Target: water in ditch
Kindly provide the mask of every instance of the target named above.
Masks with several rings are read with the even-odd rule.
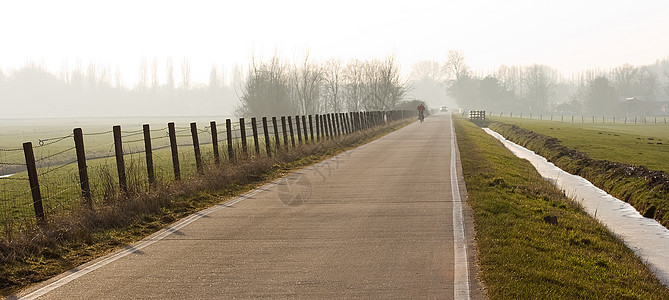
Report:
[[[487,128],[483,128],[486,132],[499,140],[516,156],[528,160],[535,168],[541,176],[551,181],[568,195],[581,203],[585,211],[605,225],[608,229],[623,240],[625,244],[647,263],[650,268],[663,283],[664,285],[669,286],[669,230],[653,219],[643,217],[631,205],[608,194],[580,176],[573,175],[562,170],[535,153],[506,139],[499,134]]]

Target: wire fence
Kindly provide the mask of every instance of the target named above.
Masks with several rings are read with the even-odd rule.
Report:
[[[486,116],[499,117],[503,117],[552,121],[575,123],[614,124],[643,125],[667,125],[669,117],[659,116],[600,116],[576,114],[561,114],[539,113],[507,112],[486,111]],[[466,115],[465,111],[462,116]]]
[[[126,193],[150,190],[155,183],[189,179],[203,173],[204,166],[214,166],[225,161],[233,163],[239,160],[259,156],[271,156],[281,151],[288,151],[303,144],[317,142],[411,116],[412,112],[400,111],[375,111],[243,119],[236,120],[226,119],[223,125],[213,121],[203,126],[193,123],[188,126],[176,126],[173,122],[164,127],[151,129],[147,123],[141,130],[122,130],[117,124],[113,130],[87,133],[75,128],[73,134],[42,139],[35,144],[25,143],[23,148],[0,148],[0,178],[0,220],[3,225],[0,229],[7,233],[39,224],[55,214],[84,206],[95,206],[106,199]],[[35,158],[30,160],[28,152]],[[34,175],[29,172],[34,169]]]

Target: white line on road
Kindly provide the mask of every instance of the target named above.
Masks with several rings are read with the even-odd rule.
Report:
[[[450,173],[452,190],[453,206],[453,224],[454,246],[454,295],[453,299],[470,299],[469,288],[469,279],[467,253],[467,244],[464,232],[464,223],[462,209],[462,203],[459,188],[459,184],[457,171],[456,148],[455,139],[456,139],[453,125],[452,116],[449,115],[451,136],[451,154]]]
[[[203,217],[221,209],[229,207],[257,194],[271,185],[276,185],[278,181],[275,181],[223,203],[201,211],[191,215],[173,225],[159,231],[152,236],[142,241],[103,259],[95,263],[80,269],[72,269],[70,274],[27,295],[20,299],[36,299],[72,281],[128,255],[144,248],[156,242],[161,240],[184,227]]]

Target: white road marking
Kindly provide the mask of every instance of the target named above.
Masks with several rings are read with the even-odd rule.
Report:
[[[459,189],[459,184],[457,170],[455,135],[452,118],[449,113],[451,136],[451,154],[450,173],[452,190],[453,206],[453,224],[454,246],[454,295],[453,299],[470,299],[469,286],[469,279],[467,253],[467,244],[464,232],[464,223],[462,209],[462,202]]]
[[[261,192],[268,187],[278,184],[278,181],[274,181],[254,190],[223,203],[198,212],[191,215],[180,221],[157,232],[153,235],[138,243],[130,246],[125,249],[115,253],[93,264],[82,269],[76,269],[70,274],[27,295],[19,299],[36,299],[72,281],[109,264],[119,259],[144,248],[156,242],[161,240],[184,227],[203,217],[221,209],[229,207]]]

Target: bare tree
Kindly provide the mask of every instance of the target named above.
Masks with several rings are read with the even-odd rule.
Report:
[[[137,84],[137,88],[141,90],[147,89],[148,85],[148,77],[147,62],[145,57],[141,61],[140,65],[139,76],[139,80]]]
[[[416,82],[425,80],[434,81],[441,83],[445,83],[448,75],[445,67],[439,63],[435,61],[420,61],[413,64],[411,69],[410,76],[410,80]]]
[[[365,77],[365,63],[358,60],[353,60],[345,66],[343,77],[344,81],[344,86],[343,93],[348,111],[359,111],[363,109],[363,105],[365,94],[365,83],[364,85]]]
[[[182,62],[181,68],[182,82],[181,88],[184,90],[189,90],[190,88],[190,73],[191,71],[190,64],[187,58],[184,58]]]
[[[154,90],[158,89],[159,85],[158,72],[158,59],[156,58],[155,57],[152,63],[151,72],[152,81],[151,88]]]
[[[296,103],[300,114],[309,114],[321,112],[322,110],[320,101],[322,84],[324,79],[323,72],[318,64],[309,61],[309,55],[308,52],[302,64],[302,65],[293,69],[291,78],[292,80],[292,85]]]
[[[657,93],[660,89],[661,84],[657,74],[652,70],[648,67],[643,67],[639,69],[638,77],[640,94],[644,97],[646,101],[651,101],[655,99]]]
[[[525,96],[528,102],[528,107],[530,112],[537,112],[546,111],[551,96],[553,95],[555,86],[555,74],[552,74],[553,70],[546,66],[534,64],[526,69],[524,79],[527,92]]]
[[[209,83],[208,87],[211,88],[217,88],[219,85],[219,81],[217,71],[215,66],[212,66],[210,73],[209,79]]]
[[[342,83],[343,83],[343,67],[341,61],[336,59],[330,59],[325,63],[323,72],[324,74],[323,97],[329,110],[335,112],[342,112],[344,109],[344,99]]]
[[[174,69],[173,63],[171,58],[169,59],[168,59],[166,63],[167,79],[166,85],[169,91],[176,89],[175,88]]]
[[[120,68],[117,64],[116,69],[114,75],[115,87],[118,89],[120,89],[122,85],[122,79],[120,69]]]
[[[255,59],[252,60],[240,99],[241,104],[237,110],[237,114],[241,116],[264,116],[287,115],[295,113],[290,97],[291,90],[290,85],[290,74],[286,63],[275,54],[269,62],[264,62],[256,63]]]
[[[383,61],[373,61],[367,65],[366,69],[368,78],[368,93],[370,102],[366,105],[368,109],[385,111],[394,108],[399,101],[403,99],[407,92],[406,82],[401,77],[399,67],[395,61],[394,56],[389,56]]]
[[[635,94],[635,81],[637,81],[638,69],[630,64],[625,64],[616,68],[612,71],[613,83],[618,92],[622,96],[631,96]]]
[[[446,69],[452,80],[458,80],[465,76],[469,75],[469,69],[465,62],[465,57],[462,51],[450,50],[447,53]]]

